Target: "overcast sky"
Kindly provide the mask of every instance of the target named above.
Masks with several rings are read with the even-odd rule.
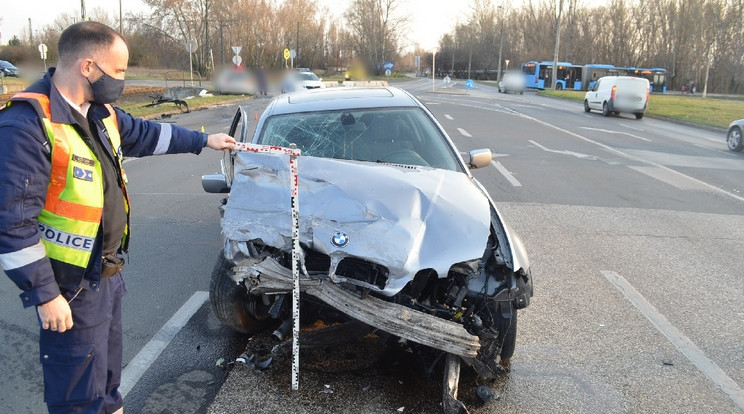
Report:
[[[410,12],[411,20],[409,39],[428,49],[436,46],[441,35],[450,31],[458,21],[464,21],[469,11],[470,0],[401,0],[401,12]],[[37,30],[53,22],[56,17],[62,13],[79,15],[81,0],[3,0],[0,9],[0,44],[5,45],[14,35],[21,36],[24,30],[28,28],[30,17],[33,29]],[[119,0],[85,0],[86,8],[89,14],[94,8],[100,8],[118,17],[119,7]],[[325,5],[334,14],[341,15],[352,0],[317,0],[321,5]],[[125,17],[128,12],[147,10],[141,0],[122,0],[122,7]]]

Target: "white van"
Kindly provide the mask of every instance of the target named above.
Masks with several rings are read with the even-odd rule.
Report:
[[[633,113],[637,119],[641,119],[647,106],[650,91],[649,86],[649,82],[647,79],[628,76],[607,76],[599,79],[592,90],[588,91],[585,96],[584,103],[584,109],[586,113],[592,109],[601,110],[604,116],[608,116],[613,113],[618,113],[622,112]]]

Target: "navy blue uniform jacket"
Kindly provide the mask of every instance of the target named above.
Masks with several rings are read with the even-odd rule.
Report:
[[[36,111],[29,103],[15,102],[0,112],[0,265],[5,272],[22,291],[20,297],[25,307],[41,304],[55,298],[60,292],[60,288],[68,289],[87,288],[97,289],[100,281],[101,244],[100,233],[95,245],[91,262],[81,280],[59,280],[55,276],[40,239],[37,219],[45,203],[51,169],[50,146],[45,135],[43,125]],[[115,107],[121,140],[120,156],[137,157],[153,155],[179,153],[198,153],[206,146],[207,138],[205,134],[169,124],[153,122],[135,118]],[[53,67],[43,78],[28,88],[27,92],[41,93],[50,97],[52,122],[75,125],[73,110],[51,82]],[[102,137],[103,124],[100,120],[111,115],[106,107],[92,103],[88,113],[88,119],[93,120]],[[105,143],[106,151],[112,152],[109,144]]]

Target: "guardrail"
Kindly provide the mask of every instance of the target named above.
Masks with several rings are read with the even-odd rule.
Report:
[[[161,74],[163,78],[165,88],[175,85],[169,85],[168,83],[169,81],[177,83],[180,82],[183,87],[187,87],[187,81],[192,87],[192,83],[197,83],[200,88],[202,85],[203,78],[199,71],[194,71],[191,73],[183,71],[167,71]]]

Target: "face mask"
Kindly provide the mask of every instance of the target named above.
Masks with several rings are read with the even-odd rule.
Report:
[[[100,104],[106,104],[111,103],[119,99],[122,95],[125,84],[125,80],[115,79],[107,74],[94,62],[96,66],[103,74],[99,79],[94,82],[88,81],[92,89],[93,95],[93,102]]]

